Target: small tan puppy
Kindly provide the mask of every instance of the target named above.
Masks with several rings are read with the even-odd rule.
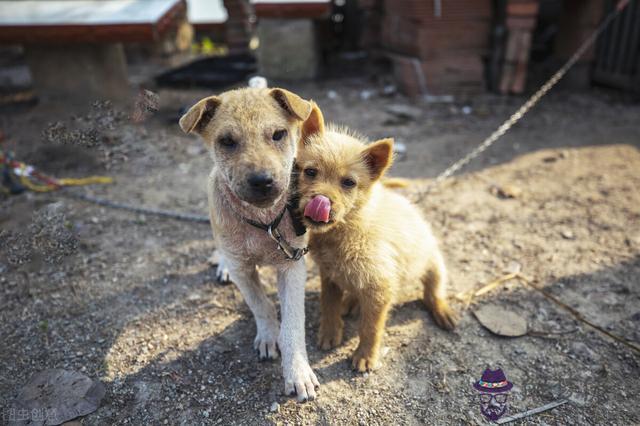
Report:
[[[254,346],[261,359],[276,359],[280,348],[286,394],[297,394],[299,401],[315,398],[318,381],[309,364],[305,344],[304,288],[306,279],[306,269],[301,249],[305,244],[305,236],[289,205],[291,175],[302,122],[309,116],[311,103],[284,89],[247,88],[230,91],[200,100],[180,119],[180,126],[185,132],[200,134],[210,151],[213,163],[208,183],[210,221],[223,270],[228,269],[231,279],[238,287],[255,318],[257,330]],[[265,293],[258,275],[257,266],[272,265],[277,269],[277,282],[281,311],[281,327],[274,306]]]
[[[360,307],[359,344],[353,356],[353,367],[361,372],[375,369],[378,363],[379,351],[387,314],[399,286],[407,282],[421,281],[424,287],[423,299],[439,326],[451,330],[455,325],[454,315],[446,300],[447,273],[443,259],[430,228],[418,209],[402,196],[385,187],[380,180],[392,161],[393,139],[385,139],[366,145],[357,138],[339,129],[329,127],[326,131],[322,115],[317,105],[313,105],[312,112],[303,125],[296,166],[300,169],[298,188],[301,196],[300,205],[304,210],[304,220],[310,233],[309,250],[320,270],[321,280],[321,316],[318,343],[322,349],[328,349],[341,344],[343,333],[342,306],[349,299],[356,299]]]

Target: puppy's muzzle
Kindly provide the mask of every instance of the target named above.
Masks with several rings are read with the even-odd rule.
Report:
[[[267,172],[254,172],[247,176],[245,185],[246,191],[245,201],[258,205],[262,205],[272,201],[280,195],[280,190],[279,186],[272,175]]]

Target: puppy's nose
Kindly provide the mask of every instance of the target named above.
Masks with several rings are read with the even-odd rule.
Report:
[[[273,188],[273,179],[271,175],[265,172],[257,172],[249,175],[248,180],[249,185],[253,191],[258,192],[265,194],[269,193]]]

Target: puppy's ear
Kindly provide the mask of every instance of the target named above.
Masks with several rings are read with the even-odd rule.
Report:
[[[311,101],[311,105],[312,107],[311,112],[307,118],[302,125],[301,132],[301,140],[303,144],[306,143],[307,139],[311,136],[316,135],[320,135],[320,136],[324,134],[324,119],[321,111],[318,106],[315,102]]]
[[[311,103],[301,98],[297,95],[284,89],[274,88],[269,93],[277,102],[280,107],[286,111],[289,115],[298,120],[302,120],[303,121],[307,119],[311,111]]]
[[[214,96],[202,99],[193,106],[180,118],[179,123],[182,130],[186,133],[195,133],[200,134],[206,125],[210,122],[214,115],[217,108],[220,104],[220,99]]]
[[[377,141],[367,146],[362,153],[362,156],[371,174],[372,180],[374,181],[380,178],[389,167],[391,165],[393,158],[393,139],[390,138]]]

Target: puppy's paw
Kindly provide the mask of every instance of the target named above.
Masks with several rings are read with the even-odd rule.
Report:
[[[433,317],[438,326],[446,330],[450,331],[454,329],[456,325],[458,320],[457,316],[445,300],[438,300],[435,304],[431,311]]]
[[[359,346],[354,353],[352,359],[352,363],[353,369],[361,373],[372,371],[376,370],[379,366],[378,355],[377,351],[366,349],[364,349]]]
[[[211,257],[208,260],[209,264],[216,269],[215,276],[217,284],[226,285],[231,283],[230,272],[228,267],[224,258],[218,250],[215,250]]]
[[[308,400],[314,400],[316,397],[316,390],[320,385],[315,374],[306,359],[303,355],[294,356],[294,361],[283,364],[283,373],[285,382],[285,386],[284,390],[285,394],[291,396],[296,395],[298,402],[304,402]]]
[[[263,361],[269,359],[277,359],[278,357],[277,341],[279,332],[279,327],[277,321],[269,322],[265,321],[259,323],[257,328],[258,330],[254,342],[254,348],[258,351],[260,360]]]
[[[229,270],[225,264],[221,263],[217,265],[216,270],[216,280],[219,284],[224,285],[230,284],[231,282],[230,274]]]
[[[318,346],[323,350],[328,350],[333,348],[341,344],[343,336],[343,325],[341,324],[332,323],[331,325],[325,323],[321,323],[318,335]]]

